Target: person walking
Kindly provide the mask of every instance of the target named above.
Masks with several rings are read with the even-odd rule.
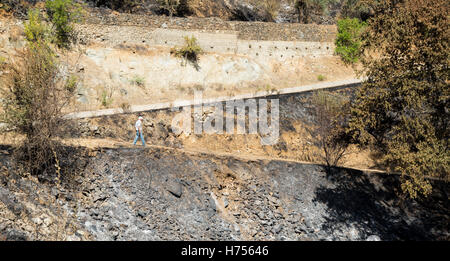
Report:
[[[135,144],[140,136],[143,146],[145,146],[145,142],[142,129],[143,131],[142,125],[143,117],[140,116],[136,122],[135,124],[136,132],[136,136],[134,140],[133,145],[137,145]]]

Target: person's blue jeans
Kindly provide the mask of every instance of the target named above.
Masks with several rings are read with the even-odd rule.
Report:
[[[136,132],[136,136],[134,140],[133,145],[136,145],[136,143],[139,137],[140,136],[143,146],[145,146],[145,141],[142,133],[137,130]]]

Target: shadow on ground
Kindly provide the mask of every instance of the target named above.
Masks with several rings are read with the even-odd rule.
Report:
[[[432,195],[427,198],[416,200],[409,199],[401,196],[399,179],[399,175],[379,174],[365,174],[360,171],[344,169],[333,169],[327,172],[327,179],[333,183],[335,187],[320,186],[316,189],[314,201],[325,204],[328,209],[328,215],[321,227],[322,230],[331,231],[344,225],[346,226],[353,225],[368,235],[377,235],[384,240],[449,240],[449,236],[445,231],[450,225],[448,211],[450,205],[448,198],[449,184],[433,181],[435,188]],[[441,235],[438,231],[444,232]]]

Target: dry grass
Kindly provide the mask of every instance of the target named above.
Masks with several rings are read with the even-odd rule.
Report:
[[[22,40],[25,34],[22,28],[18,26],[12,26],[9,33],[9,41],[13,43],[14,43],[18,42]]]
[[[258,2],[258,6],[259,6],[264,10],[266,17],[267,20],[273,22],[271,21],[275,21],[276,18],[280,9],[280,4],[281,4],[279,0],[262,0]]]

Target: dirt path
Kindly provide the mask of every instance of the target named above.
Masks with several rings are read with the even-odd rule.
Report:
[[[250,155],[246,154],[244,155],[240,154],[197,149],[190,148],[188,149],[171,147],[146,143],[146,148],[155,148],[167,151],[173,151],[179,153],[184,153],[192,155],[198,155],[213,156],[216,158],[233,158],[242,161],[263,161],[264,163],[268,163],[272,161],[314,165],[324,165],[322,164],[313,162],[301,161],[295,159],[265,156],[261,155]],[[72,146],[82,146],[94,150],[121,148],[144,148],[139,142],[136,146],[129,142],[111,139],[81,138],[73,138],[71,139],[66,139],[62,141],[64,144]],[[343,166],[349,169],[357,170],[368,173],[385,173],[386,171],[375,169],[368,169]]]

